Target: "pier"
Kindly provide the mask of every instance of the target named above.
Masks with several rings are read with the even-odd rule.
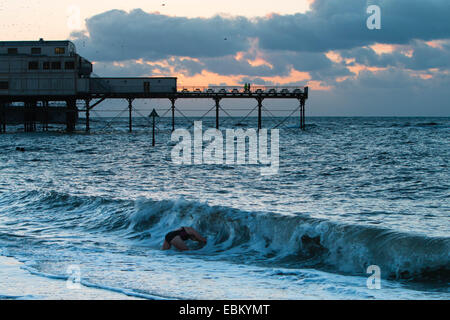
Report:
[[[74,132],[79,121],[79,113],[85,113],[85,132],[90,132],[91,111],[105,101],[113,99],[126,101],[128,110],[129,131],[133,132],[133,104],[136,100],[151,99],[168,99],[171,105],[162,116],[170,115],[172,119],[172,130],[175,130],[177,115],[185,116],[178,102],[188,99],[210,99],[214,104],[205,114],[215,111],[215,127],[219,130],[221,117],[230,116],[220,103],[226,99],[242,99],[256,102],[256,107],[249,107],[248,117],[252,112],[257,111],[257,128],[262,130],[264,101],[270,99],[289,99],[295,102],[295,108],[287,117],[298,116],[298,128],[304,131],[306,126],[305,111],[308,94],[308,87],[296,86],[260,86],[251,84],[242,86],[178,86],[176,77],[151,77],[129,78],[99,77],[93,74],[93,64],[76,53],[75,45],[69,41],[20,41],[0,42],[0,133],[5,133],[8,125],[23,124],[25,133],[37,131],[37,124],[41,124],[43,130],[47,131],[50,124],[65,124],[67,132]]]
[[[308,98],[308,87],[281,87],[255,86],[251,90],[247,90],[242,86],[191,86],[189,87],[181,87],[177,92],[173,93],[143,94],[130,94],[126,93],[114,94],[109,93],[101,94],[93,94],[82,98],[85,103],[85,107],[78,112],[85,112],[85,131],[89,132],[90,128],[90,111],[103,102],[109,99],[122,99],[127,101],[128,105],[129,131],[132,132],[133,114],[133,102],[137,99],[168,99],[171,103],[170,108],[162,115],[166,117],[169,112],[172,119],[172,132],[176,127],[176,116],[178,111],[180,116],[184,116],[182,109],[177,107],[176,102],[185,99],[208,99],[214,102],[214,107],[209,109],[202,117],[215,110],[215,119],[216,129],[220,129],[220,119],[223,114],[230,116],[225,109],[221,106],[221,102],[225,99],[249,99],[257,102],[257,106],[248,110],[252,112],[257,108],[257,128],[262,129],[263,109],[263,101],[266,99],[288,99],[296,101],[296,107],[289,116],[298,111],[299,129],[304,130],[306,126],[305,111],[306,101]]]
[[[172,118],[172,130],[176,130],[176,116],[183,116],[183,109],[177,106],[177,102],[187,99],[208,99],[214,102],[214,106],[207,111],[205,115],[211,112],[215,112],[215,119],[216,129],[220,129],[220,120],[222,116],[229,116],[228,112],[220,104],[225,99],[241,99],[252,100],[256,102],[256,106],[249,109],[250,113],[256,110],[257,116],[256,128],[261,129],[263,120],[263,101],[269,99],[287,99],[295,101],[295,107],[289,116],[290,117],[297,113],[299,129],[305,130],[306,124],[305,108],[308,97],[308,87],[281,87],[255,86],[250,90],[245,90],[243,86],[216,86],[212,87],[194,86],[190,87],[182,87],[174,93],[130,93],[105,91],[78,95],[61,98],[56,96],[35,96],[26,98],[18,96],[12,97],[4,96],[0,97],[0,114],[1,132],[5,132],[8,124],[16,124],[24,123],[24,132],[31,132],[36,131],[36,123],[41,124],[43,130],[48,131],[48,124],[65,124],[68,132],[73,132],[79,119],[79,113],[85,113],[85,132],[90,132],[90,125],[91,111],[102,103],[111,99],[118,100],[123,100],[127,103],[128,111],[129,131],[133,132],[133,103],[138,99],[169,99],[170,107],[164,115]],[[61,102],[67,106],[49,106],[49,102]],[[13,107],[12,102],[20,105]]]

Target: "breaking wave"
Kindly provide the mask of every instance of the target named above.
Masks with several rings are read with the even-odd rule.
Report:
[[[224,259],[240,263],[302,268],[315,268],[339,273],[359,275],[366,274],[368,265],[378,265],[381,269],[382,277],[392,279],[405,279],[421,281],[434,281],[445,283],[450,282],[450,238],[398,232],[393,230],[364,225],[352,225],[297,215],[283,215],[266,212],[251,212],[220,206],[211,206],[205,203],[181,199],[156,201],[147,199],[129,200],[106,199],[101,197],[85,197],[71,196],[55,192],[33,192],[14,196],[13,202],[26,203],[20,207],[9,202],[10,211],[0,213],[16,216],[19,224],[26,214],[41,222],[47,232],[50,226],[57,228],[81,228],[88,232],[118,233],[120,237],[158,250],[166,233],[181,226],[193,226],[209,239],[205,247],[187,253],[197,258],[206,259]],[[0,240],[15,236],[0,231]],[[4,208],[6,199],[0,196],[0,204]]]

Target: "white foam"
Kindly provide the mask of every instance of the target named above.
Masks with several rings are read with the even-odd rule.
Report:
[[[131,294],[133,293],[111,288],[102,288],[99,286],[87,286],[82,282],[79,289],[69,289],[66,285],[66,278],[57,276],[46,275],[37,273],[32,274],[25,269],[29,269],[22,263],[13,258],[0,256],[0,299],[18,299],[73,300],[90,300],[107,299],[111,300],[134,299],[145,298],[137,294]]]

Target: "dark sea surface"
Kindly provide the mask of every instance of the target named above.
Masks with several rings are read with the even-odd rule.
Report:
[[[65,280],[74,266],[80,270],[81,284],[145,298],[220,299],[450,299],[450,118],[308,118],[306,131],[297,130],[298,120],[293,118],[280,125],[279,174],[261,176],[261,165],[175,165],[171,159],[170,118],[158,118],[156,147],[151,146],[151,127],[146,118],[134,119],[134,133],[128,133],[127,119],[118,118],[110,126],[107,119],[96,118],[91,121],[92,133],[65,134],[54,128],[52,132],[20,133],[21,127],[9,128],[9,133],[0,135],[0,253],[23,263],[22,268],[33,275],[27,282],[44,278]],[[205,247],[189,243],[194,250],[183,253],[160,250],[164,234],[181,226],[193,226],[209,239]],[[256,119],[223,118],[222,128],[255,128]],[[369,289],[367,267],[377,265],[381,272],[381,289]],[[6,269],[0,263],[0,274],[4,277],[0,282],[0,297],[19,284],[6,278]],[[16,295],[27,298],[53,298],[52,291],[38,296]],[[203,123],[204,129],[214,126],[215,120],[208,117]],[[188,120],[177,118],[177,127],[189,127]],[[265,118],[263,125],[270,129],[278,123]],[[26,152],[16,151],[17,147],[24,147]],[[81,118],[78,130],[84,129]]]

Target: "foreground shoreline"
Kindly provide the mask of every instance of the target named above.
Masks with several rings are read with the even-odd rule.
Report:
[[[69,289],[64,279],[59,279],[33,274],[25,269],[25,265],[12,257],[0,256],[0,299],[15,300],[102,300],[106,299],[111,300],[140,299],[140,298],[109,290],[98,288],[89,287],[82,284],[76,289]]]

